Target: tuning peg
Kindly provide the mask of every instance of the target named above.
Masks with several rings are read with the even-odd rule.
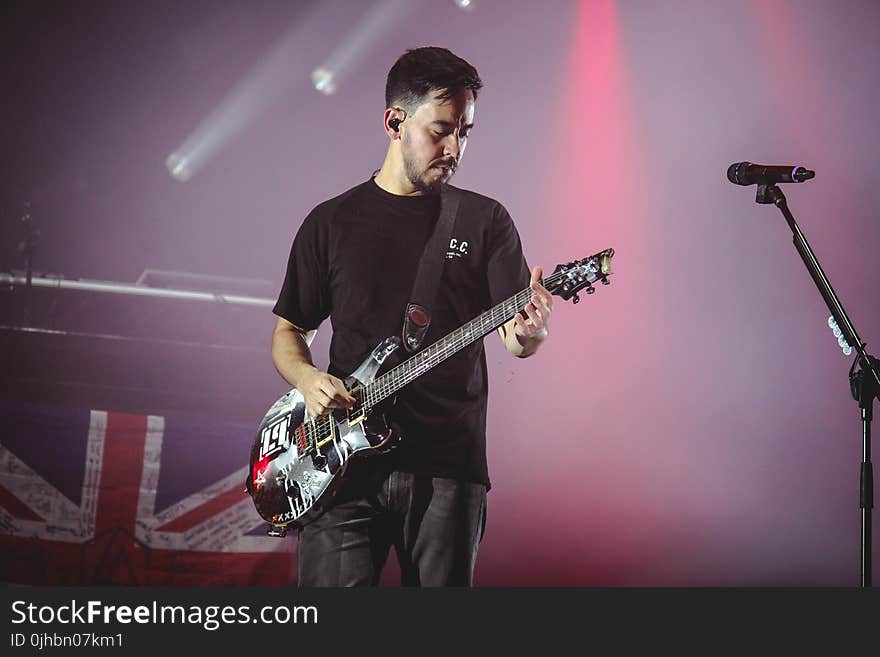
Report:
[[[586,290],[587,294],[594,294],[595,292],[595,288],[591,286],[589,287],[587,287]]]
[[[611,283],[611,281],[610,280],[606,278],[602,278],[601,281],[603,285],[610,285]]]
[[[573,304],[575,304],[579,303],[580,299],[577,293],[573,293],[575,294],[572,294],[572,300]]]

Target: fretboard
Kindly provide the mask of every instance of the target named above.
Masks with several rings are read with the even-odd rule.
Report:
[[[386,373],[367,386],[364,393],[364,404],[367,411],[394,394],[406,385],[469,345],[487,335],[508,321],[528,304],[534,293],[530,288],[525,288],[447,335]],[[552,283],[563,275],[559,272],[544,279],[544,285]]]

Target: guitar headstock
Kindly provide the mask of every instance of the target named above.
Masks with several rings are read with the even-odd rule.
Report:
[[[614,254],[614,250],[610,248],[578,261],[557,265],[553,274],[544,279],[543,284],[546,289],[553,294],[567,300],[571,299],[574,303],[578,303],[580,299],[577,293],[585,289],[588,294],[593,294],[595,290],[594,283],[599,280],[604,285],[611,284],[607,277],[612,274],[611,267],[611,259]]]

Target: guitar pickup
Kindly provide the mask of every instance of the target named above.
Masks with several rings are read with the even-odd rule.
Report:
[[[348,391],[357,401],[347,410],[347,417],[349,426],[362,422],[365,416],[363,399],[364,389],[362,386],[357,386]]]
[[[335,423],[331,417],[323,417],[316,420],[315,425],[316,434],[315,447],[319,451],[322,446],[332,441],[335,433],[334,427]],[[323,433],[326,428],[327,433]]]

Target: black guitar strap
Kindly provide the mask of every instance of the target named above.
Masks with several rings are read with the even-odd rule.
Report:
[[[457,216],[462,195],[459,189],[443,184],[440,196],[440,214],[432,234],[425,246],[409,302],[406,308],[402,333],[404,348],[411,353],[417,351],[420,347],[429,327],[431,319],[430,309],[436,300],[436,293],[440,283],[442,270],[453,227]]]

